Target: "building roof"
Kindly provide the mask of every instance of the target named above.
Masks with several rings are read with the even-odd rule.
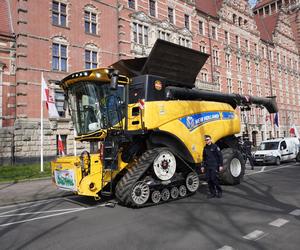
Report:
[[[272,2],[275,2],[275,0],[261,0],[259,1],[258,1],[256,5],[255,4],[254,9],[257,9]]]
[[[9,4],[7,0],[3,0],[1,1],[0,2],[0,34],[3,35],[7,35],[9,36],[13,34],[12,26],[11,21]]]
[[[223,0],[196,0],[196,9],[205,13],[213,17],[217,17],[217,14],[219,10],[221,7]]]
[[[263,16],[265,17],[259,15],[255,15],[254,18],[256,22],[257,27],[260,33],[260,36],[261,40],[269,42],[272,42],[272,35],[275,29],[279,14],[280,13],[276,13],[272,15]]]

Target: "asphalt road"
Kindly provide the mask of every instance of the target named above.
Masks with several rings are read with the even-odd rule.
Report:
[[[222,199],[206,199],[206,185],[202,186],[196,194],[188,198],[156,206],[140,209],[130,209],[117,205],[113,207],[113,201],[108,202],[98,202],[82,197],[65,197],[2,207],[0,207],[0,249],[140,249],[224,249],[300,249],[300,163],[292,163],[279,166],[257,167],[255,171],[247,171],[243,184],[236,186],[224,186],[224,195]]]

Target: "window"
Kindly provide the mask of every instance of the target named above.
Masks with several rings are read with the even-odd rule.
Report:
[[[185,28],[190,29],[190,16],[186,14],[184,16],[185,24]]]
[[[149,0],[149,12],[150,16],[156,17],[156,1],[154,0]]]
[[[263,46],[262,48],[262,57],[265,58],[266,58],[265,48]]]
[[[201,80],[205,82],[208,82],[208,78],[207,73],[206,71],[202,71],[201,74]]]
[[[174,20],[174,9],[169,7],[168,8],[168,18],[170,23],[174,24],[175,23]]]
[[[277,63],[280,64],[281,64],[281,60],[280,53],[277,53]]]
[[[255,70],[256,78],[259,78],[259,64],[257,63],[255,63]]]
[[[214,65],[217,65],[218,67],[219,63],[219,54],[218,50],[214,49],[213,49],[212,53],[213,51],[213,61]]]
[[[255,54],[258,56],[259,55],[258,46],[255,42]]]
[[[238,80],[238,92],[239,94],[243,94],[243,88],[242,81],[240,80]]]
[[[233,20],[233,24],[236,24],[236,20],[237,18],[236,14],[233,14],[232,18],[233,16],[232,22]]]
[[[236,44],[237,48],[240,48],[240,40],[239,36],[236,36]]]
[[[231,55],[227,53],[225,56],[226,67],[229,69],[230,67],[231,69]]]
[[[128,0],[128,7],[132,9],[135,9],[135,0]]]
[[[273,61],[274,60],[273,51],[271,50],[269,50],[269,60]]]
[[[188,39],[181,37],[179,37],[179,45],[191,48],[191,41]]]
[[[170,33],[168,32],[164,32],[166,31],[159,30],[158,33],[158,38],[162,39],[163,40],[170,41]]]
[[[250,74],[250,62],[248,59],[246,62],[246,71],[249,76]]]
[[[217,39],[217,28],[214,26],[212,26],[211,29],[211,36],[213,39]]]
[[[199,33],[202,35],[204,35],[204,25],[203,21],[199,21]]]
[[[238,25],[241,26],[242,24],[242,18],[240,16],[238,19]]]
[[[238,57],[237,60],[237,71],[240,72],[241,72],[241,58]]]
[[[52,70],[61,71],[67,71],[67,46],[62,44],[54,43],[53,42],[52,49]]]
[[[55,103],[58,113],[60,117],[65,117],[64,103],[65,99],[64,92],[60,89],[55,89],[55,93],[54,91],[55,97]]]
[[[143,45],[148,46],[148,26],[146,26],[141,24],[133,23],[133,38],[135,43]]]
[[[224,34],[225,38],[225,42],[226,44],[230,44],[230,38],[228,30],[227,32],[226,30]]]
[[[67,18],[66,9],[66,4],[60,2],[54,1],[52,3],[52,24],[66,27],[66,16]]]
[[[99,142],[95,141],[91,141],[93,142],[90,142],[90,153],[94,153],[94,154],[99,152]]]
[[[233,88],[232,85],[232,79],[228,78],[227,79],[227,83],[228,93],[232,93]]]
[[[97,53],[96,51],[86,50],[85,51],[85,69],[88,69],[97,68],[98,63],[97,62]]]
[[[97,17],[96,13],[91,12],[89,11],[85,11],[85,31],[86,33],[95,34],[97,33]]]
[[[248,52],[250,52],[250,45],[248,40],[247,39],[245,40],[246,50]]]
[[[206,49],[205,45],[200,45],[200,51],[204,53],[206,53]]]
[[[61,135],[61,138],[64,150],[64,154],[67,154],[67,135]],[[58,145],[59,139],[59,135],[57,135],[56,138],[57,144],[56,142],[57,154],[58,155],[60,154],[59,149],[59,143]]]

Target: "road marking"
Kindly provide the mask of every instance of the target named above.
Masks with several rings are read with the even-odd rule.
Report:
[[[300,209],[296,209],[291,212],[289,214],[296,216],[299,216],[300,214]]]
[[[262,172],[261,171],[261,170],[256,172],[244,174],[247,176],[253,175],[255,174],[264,173],[276,170],[286,168],[297,167],[299,166],[294,165],[288,166],[290,165],[286,166],[277,167],[265,170]]]
[[[226,246],[221,247],[223,248],[216,249],[219,250],[233,250],[235,249],[230,246],[224,245]]]
[[[264,172],[264,171],[266,167],[265,165],[263,168],[262,166],[262,169],[258,172]]]
[[[12,217],[16,216],[15,217],[19,216],[30,215],[38,214],[49,213],[60,212],[74,210],[79,209],[81,208],[71,208],[67,209],[62,209],[52,210],[48,210],[36,212],[18,213],[20,214],[10,214],[0,215],[0,218],[7,217]]]
[[[21,203],[10,205],[5,206],[1,206],[0,209],[4,209],[14,207],[18,207],[26,205],[29,205],[34,203],[35,204],[39,203],[41,204],[46,202],[46,203],[50,201],[50,200],[53,201],[58,200],[63,198],[55,198],[51,199],[44,200],[34,201]]]
[[[82,208],[74,209],[70,211],[67,211],[56,214],[47,215],[39,217],[23,220],[12,222],[10,223],[0,224],[0,227],[6,227],[12,225],[19,224],[32,221],[44,219],[52,217],[54,217],[66,214],[78,212],[93,209],[99,207],[105,207],[108,205],[106,204],[100,204],[100,205],[92,207],[86,208]]]
[[[260,239],[266,236],[267,234],[262,231],[258,230],[256,230],[242,237],[245,239],[249,240],[253,240],[255,241]]]
[[[46,200],[42,202],[36,202],[35,204],[28,206],[21,207],[13,210],[11,210],[4,212],[0,213],[0,215],[9,214],[9,213],[21,210],[25,210],[24,209],[33,207],[46,204],[52,202],[53,200],[46,201]]]
[[[269,224],[269,225],[277,227],[280,227],[289,222],[289,220],[281,219],[283,218],[279,218],[275,220],[270,223]]]

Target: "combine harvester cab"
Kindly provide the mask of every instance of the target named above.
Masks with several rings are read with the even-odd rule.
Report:
[[[66,188],[58,183],[58,177],[67,174],[74,176],[74,191],[79,194],[97,197],[101,195],[115,195],[121,204],[131,207],[142,207],[185,197],[196,192],[199,186],[198,171],[201,165],[205,134],[211,135],[213,140],[223,151],[225,171],[220,175],[224,184],[239,184],[244,175],[245,165],[235,134],[240,133],[240,120],[235,110],[238,106],[248,110],[252,105],[264,107],[271,113],[277,112],[275,98],[265,98],[222,93],[195,89],[194,83],[199,72],[209,55],[158,39],[149,56],[145,58],[122,60],[105,69],[98,69],[74,73],[62,80],[61,85],[66,94],[72,118],[78,135],[77,140],[98,142],[100,148],[99,153],[91,154],[84,152],[81,157],[63,157],[52,163],[54,181],[58,187]]]

